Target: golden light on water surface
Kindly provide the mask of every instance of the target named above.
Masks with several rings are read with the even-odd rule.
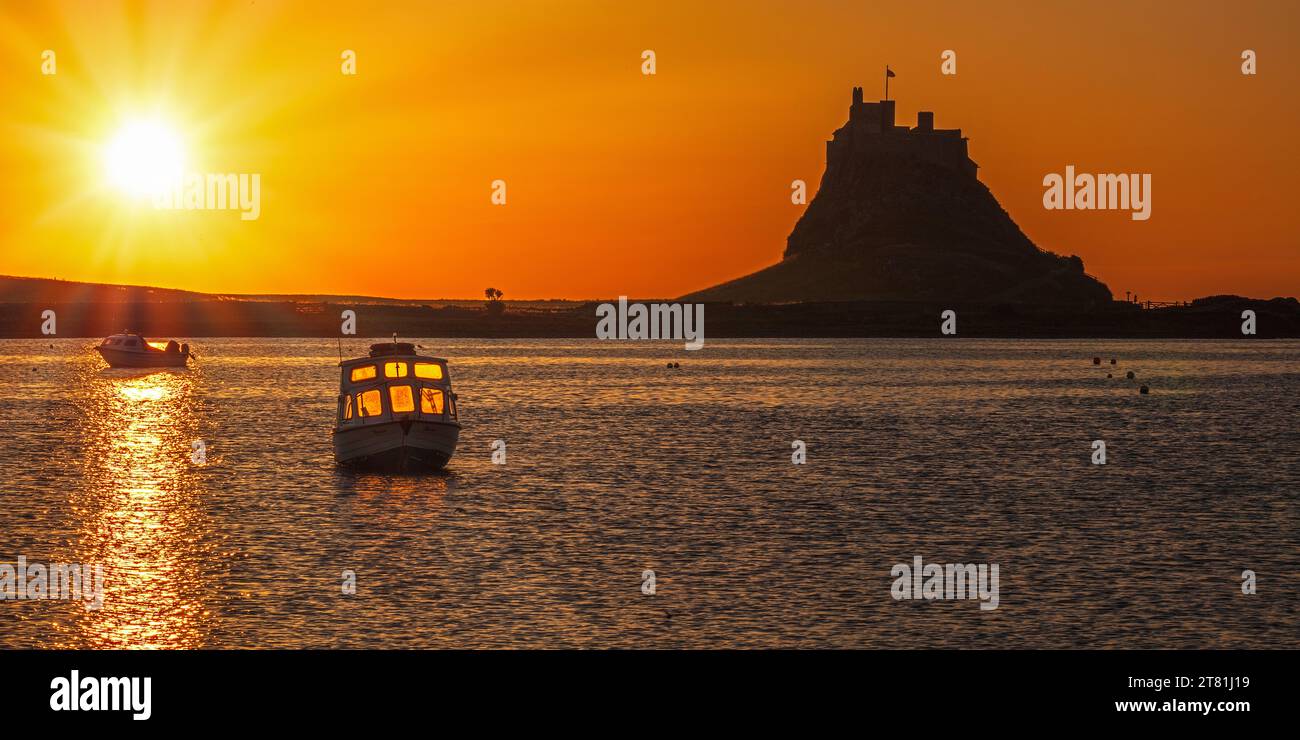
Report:
[[[194,401],[198,375],[189,371],[165,371],[142,374],[113,370],[92,371],[78,400],[85,450],[83,475],[87,484],[71,494],[78,540],[73,552],[79,562],[103,565],[104,603],[99,610],[85,609],[68,634],[68,647],[149,649],[202,647],[211,624],[212,587],[203,564],[214,555],[207,533],[211,527],[202,506],[204,489],[198,466],[191,460],[191,440],[196,439],[199,422]]]

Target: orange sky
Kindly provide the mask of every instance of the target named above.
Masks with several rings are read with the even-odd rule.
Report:
[[[1294,201],[1300,165],[1296,2],[719,2],[662,0],[652,3],[575,2],[419,3],[295,2],[84,2],[6,3],[0,19],[0,274],[159,285],[206,291],[374,294],[401,297],[474,297],[491,284],[511,298],[676,296],[777,262],[802,207],[790,204],[790,181],[801,177],[815,190],[824,165],[824,142],[845,119],[853,84],[879,98],[882,66],[891,64],[900,122],[912,122],[918,109],[935,110],[938,127],[963,127],[982,179],[1039,247],[1076,255],[1121,298],[1127,288],[1155,301],[1229,292],[1265,297],[1300,293],[1300,245]],[[261,218],[243,222],[236,212],[160,211],[107,186],[102,153],[123,120],[155,111],[176,125],[194,171],[261,173]],[[1044,211],[1042,177],[1070,165],[1087,172],[1150,172],[1153,182],[1152,219],[1133,222],[1125,212]],[[1240,74],[1241,50],[1258,52],[1259,75]],[[957,51],[957,76],[940,75],[940,52]],[[642,49],[657,51],[658,75],[640,74]],[[357,51],[357,76],[339,73],[343,49]],[[490,204],[490,182],[507,181],[507,205]],[[40,74],[44,49],[57,53],[57,74]]]

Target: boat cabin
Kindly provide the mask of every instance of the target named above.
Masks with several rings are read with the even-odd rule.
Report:
[[[180,351],[180,345],[173,340],[166,342],[150,342],[140,335],[131,333],[123,333],[109,336],[103,340],[99,346],[116,348],[127,351],[146,351],[150,348],[161,351],[175,352]]]
[[[421,419],[429,421],[457,421],[455,395],[451,390],[446,359],[415,355],[414,345],[409,343],[381,343],[372,345],[369,357],[346,360],[340,363],[341,371],[340,391],[338,403],[338,425],[342,427],[407,419]]]
[[[108,346],[119,347],[125,349],[144,349],[145,345],[145,341],[140,337],[136,335],[114,335],[104,339],[100,346]]]

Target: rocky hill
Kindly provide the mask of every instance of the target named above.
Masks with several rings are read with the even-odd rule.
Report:
[[[1085,272],[1078,256],[1064,257],[1039,249],[1020,229],[976,175],[976,166],[966,156],[966,141],[957,130],[933,130],[933,114],[922,112],[915,128],[893,125],[893,101],[862,103],[856,89],[849,120],[828,143],[827,166],[817,194],[790,235],[782,261],[757,273],[686,296],[685,300],[760,302],[821,301],[935,301],[1004,303],[1099,304],[1111,301],[1109,288]]]

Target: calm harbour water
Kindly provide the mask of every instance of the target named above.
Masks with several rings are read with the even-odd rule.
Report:
[[[680,344],[574,340],[414,340],[449,360],[465,431],[445,476],[354,475],[335,469],[330,439],[339,376],[332,339],[189,339],[199,359],[189,371],[108,371],[87,340],[0,340],[0,561],[103,563],[107,588],[102,610],[62,601],[0,601],[0,647],[322,648],[401,647],[877,647],[881,648],[1300,647],[1300,341],[710,340],[701,352],[684,352]],[[918,556],[937,563],[998,563],[1000,608],[981,612],[977,601],[894,601],[890,568]],[[1108,465],[1091,465],[1093,439],[1106,440]],[[807,465],[790,464],[794,439],[807,442]],[[1258,594],[1241,594],[1241,572],[1256,571]],[[207,443],[208,464],[190,462],[192,440]],[[507,465],[491,464],[491,443],[507,442]],[[344,569],[356,571],[357,594],[340,593]],[[657,594],[640,591],[645,569],[656,572]],[[364,340],[344,342],[349,357],[364,353]]]

